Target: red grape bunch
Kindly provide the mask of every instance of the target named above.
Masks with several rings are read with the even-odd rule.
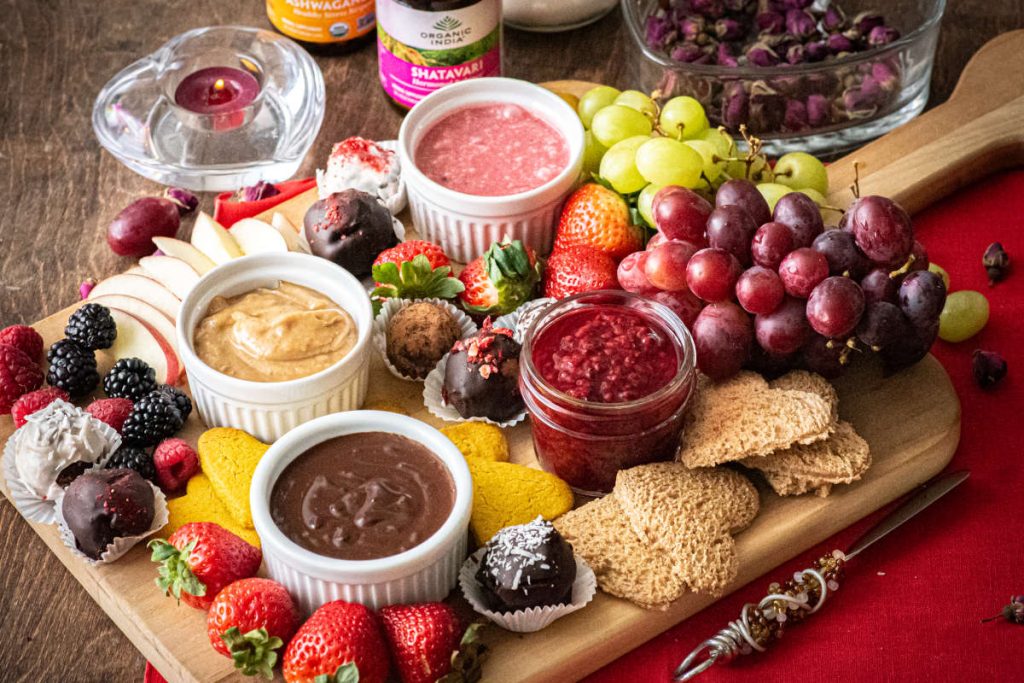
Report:
[[[936,337],[946,294],[943,279],[928,269],[928,253],[914,238],[911,218],[894,200],[879,196],[860,197],[850,206],[837,227],[825,228],[818,204],[806,194],[794,191],[779,198],[773,210],[753,182],[734,178],[721,185],[714,196],[715,206],[690,189],[668,185],[655,194],[650,212],[658,231],[644,250],[625,257],[618,269],[620,286],[666,304],[679,315],[694,335],[700,371],[715,379],[726,379],[745,367],[773,374],[800,367],[834,378],[857,352],[878,352],[890,372],[923,359]]]

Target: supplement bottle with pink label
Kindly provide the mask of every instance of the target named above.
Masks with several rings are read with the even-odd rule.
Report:
[[[502,51],[501,0],[377,0],[376,9],[380,82],[384,90],[395,103],[404,108],[410,108],[423,98],[444,85],[472,78],[502,75]]]

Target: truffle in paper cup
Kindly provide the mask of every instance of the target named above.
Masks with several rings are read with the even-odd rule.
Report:
[[[548,297],[543,297],[525,302],[513,311],[500,317],[493,321],[493,327],[502,327],[513,330],[515,340],[521,344],[524,340],[526,331],[548,305],[555,303],[556,299]]]
[[[485,417],[477,417],[463,418],[454,407],[445,403],[442,393],[447,362],[451,353],[445,355],[428,375],[424,383],[423,397],[425,406],[431,414],[443,420],[451,422],[482,421],[503,428],[510,427],[523,421],[527,414],[525,408],[512,419],[502,422],[498,422]]]
[[[58,400],[28,417],[28,421],[9,437],[4,447],[1,468],[14,506],[29,521],[47,524],[56,524],[55,499],[63,492],[56,482],[57,476],[65,467],[78,461],[103,465],[121,445],[121,437],[113,428],[70,404]],[[52,423],[58,413],[74,418],[77,431],[69,434],[63,433],[61,425],[50,424],[51,434],[44,434],[41,423],[46,422]],[[22,454],[24,468],[30,462],[33,470],[27,474],[19,468],[19,448],[28,448],[37,452]],[[79,448],[71,441],[76,435],[82,440]],[[72,459],[77,455],[85,455],[96,460]],[[31,445],[22,442],[27,439],[35,439]],[[45,493],[40,493],[40,488],[46,488]]]
[[[449,312],[453,317],[461,330],[460,338],[465,338],[477,333],[477,326],[467,314],[450,303],[439,298],[427,298],[423,299],[386,299],[373,324],[372,341],[387,368],[395,376],[407,381],[422,382],[426,380],[407,376],[401,373],[391,362],[387,355],[387,338],[386,334],[388,323],[392,316],[396,315],[401,309],[413,303],[420,303],[424,302],[439,305]]]
[[[476,572],[487,548],[480,548],[464,561],[459,573],[459,583],[464,597],[478,613],[497,625],[507,630],[519,633],[529,633],[541,630],[560,618],[583,608],[593,599],[597,589],[596,577],[592,569],[578,554],[574,554],[577,568],[576,575],[572,588],[572,602],[565,604],[531,608],[505,613],[492,611],[486,608],[482,588],[475,578]]]
[[[115,538],[97,560],[79,550],[73,533],[64,519],[62,507],[64,495],[61,495],[55,502],[55,514],[61,539],[74,555],[91,565],[104,564],[116,561],[142,540],[166,526],[169,520],[169,513],[165,495],[158,487],[151,482],[147,481],[154,494],[154,515],[150,527],[142,534]]]

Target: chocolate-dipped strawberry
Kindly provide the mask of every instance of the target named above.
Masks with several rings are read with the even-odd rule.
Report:
[[[366,192],[351,189],[331,194],[313,204],[308,210],[304,218],[304,234],[313,254],[331,261],[345,268],[358,277],[369,275],[375,257],[382,251],[398,243],[391,214],[376,198]]]
[[[505,328],[493,328],[489,318],[475,335],[458,341],[454,344],[448,357],[442,389],[442,397],[446,404],[453,406],[463,418],[485,417],[499,423],[512,419],[525,409],[518,387],[520,344],[513,339],[513,332]]]
[[[74,536],[78,549],[91,558],[98,559],[116,538],[144,534],[153,523],[155,511],[155,499],[152,486],[133,470],[125,468],[91,470],[74,479],[68,487],[62,503],[62,513],[64,520]]]

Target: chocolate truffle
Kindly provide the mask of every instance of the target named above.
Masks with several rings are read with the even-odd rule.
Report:
[[[528,608],[570,603],[577,569],[572,547],[549,522],[539,517],[533,522],[504,528],[489,541],[476,574],[476,580],[481,584],[488,608],[497,612],[510,612]]]
[[[151,527],[155,512],[155,501],[153,489],[136,471],[125,468],[88,471],[72,481],[65,494],[62,506],[62,513],[64,520],[74,536],[78,549],[91,558],[98,559],[116,538],[143,534]]]
[[[518,387],[520,344],[514,340],[512,331],[505,328],[492,328],[489,318],[475,336],[457,341],[452,348],[446,364],[442,395],[443,400],[454,407],[463,418],[484,417],[500,422],[512,419],[525,409]]]
[[[315,202],[308,210],[304,218],[304,234],[313,254],[331,261],[345,268],[359,278],[370,274],[373,261],[380,252],[398,243],[391,214],[383,204],[370,194],[358,190],[350,189],[341,192],[337,192]]]
[[[386,331],[386,352],[389,360],[403,376],[423,380],[460,337],[461,329],[451,312],[442,306],[429,302],[415,302],[404,307],[389,319]]]

